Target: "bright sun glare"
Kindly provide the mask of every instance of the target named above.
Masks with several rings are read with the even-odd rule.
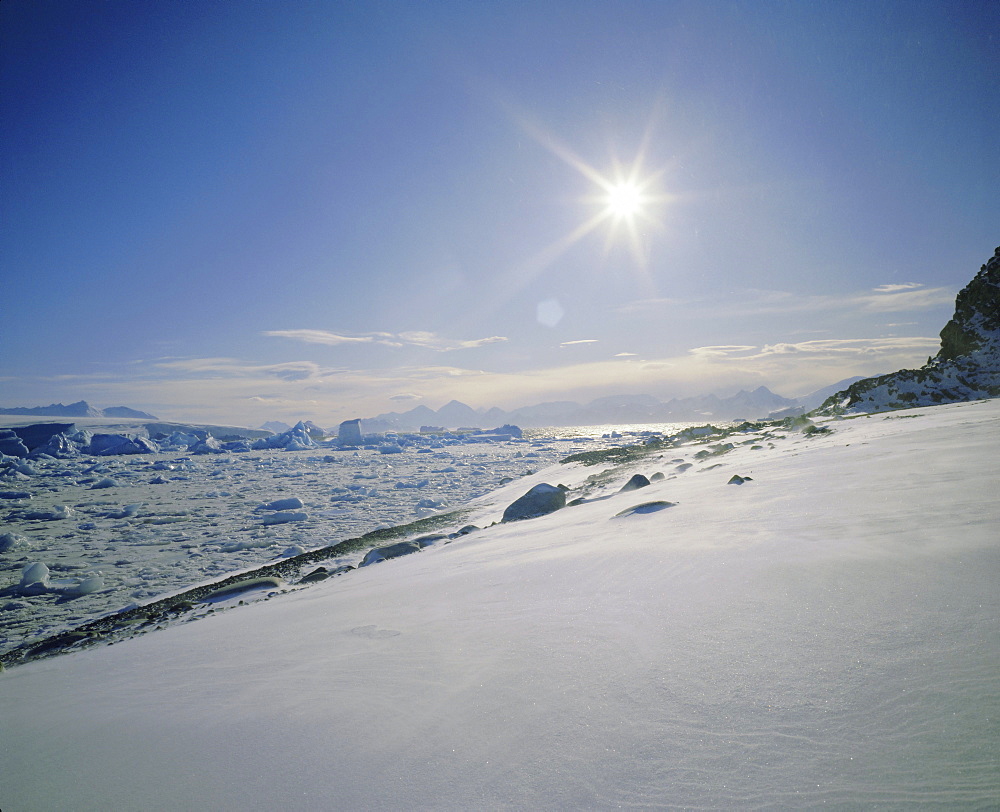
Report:
[[[643,198],[640,188],[634,182],[622,182],[613,186],[608,190],[607,201],[607,213],[618,220],[632,217],[642,212]]]

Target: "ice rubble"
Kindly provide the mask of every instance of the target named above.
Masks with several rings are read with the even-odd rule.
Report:
[[[517,478],[566,452],[552,449],[528,460],[522,452],[545,444],[505,437],[487,444],[464,442],[462,437],[396,436],[403,451],[388,458],[377,452],[381,438],[368,438],[367,447],[341,451],[337,445],[290,452],[282,448],[245,453],[195,455],[187,443],[204,441],[200,433],[179,436],[177,450],[143,455],[0,458],[0,520],[4,525],[0,546],[0,654],[24,641],[70,627],[134,602],[155,600],[158,596],[300,551],[311,550],[383,527],[431,517],[493,488],[506,477]],[[37,561],[59,571],[52,577],[82,579],[86,573],[101,571],[104,587],[72,601],[61,600],[69,594],[40,588],[30,597],[17,594],[21,567]]]

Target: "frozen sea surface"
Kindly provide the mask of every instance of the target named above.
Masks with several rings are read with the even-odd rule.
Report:
[[[187,456],[174,454],[29,461],[15,479],[0,479],[0,494],[28,498],[0,498],[0,539],[7,538],[7,550],[0,549],[0,653],[102,615],[261,564],[286,554],[328,546],[382,527],[400,525],[452,509],[499,486],[505,479],[521,477],[575,451],[601,447],[611,442],[578,437],[558,438],[537,430],[535,439],[494,442],[425,441],[391,456],[372,450],[259,451],[241,454]],[[32,594],[18,589],[25,568],[37,563],[47,566],[52,586],[67,588]],[[259,509],[278,500],[298,500],[298,507],[283,511]],[[76,595],[70,585],[88,581],[100,589]],[[357,563],[360,554],[340,563]]]

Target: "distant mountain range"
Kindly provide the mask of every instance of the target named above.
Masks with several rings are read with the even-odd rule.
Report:
[[[94,407],[82,400],[71,404],[65,405],[61,403],[51,404],[47,406],[0,408],[0,415],[13,415],[58,417],[117,418],[158,420],[158,418],[151,414],[123,406],[119,406],[100,409]]]
[[[362,418],[362,428],[367,433],[400,430],[414,430],[428,426],[447,428],[487,428],[504,424],[514,424],[522,427],[660,423],[702,421],[726,421],[763,418],[779,411],[782,415],[803,413],[817,407],[832,393],[841,390],[860,378],[851,378],[797,399],[784,398],[762,386],[750,392],[743,390],[730,397],[721,398],[714,394],[666,401],[645,394],[607,396],[582,404],[570,401],[547,402],[506,411],[495,407],[488,410],[476,410],[456,399],[436,410],[422,405],[408,411],[384,413],[372,418]]]

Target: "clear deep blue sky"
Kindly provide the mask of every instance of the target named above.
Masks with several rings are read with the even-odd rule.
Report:
[[[1000,41],[1000,4],[993,2],[357,2],[184,2],[137,0],[5,0],[0,5],[1,204],[0,406],[86,399],[98,406],[125,404],[171,418],[256,424],[268,419],[312,418],[323,424],[457,398],[478,408],[643,391],[663,398],[762,385],[795,396],[846,377],[918,365],[933,353],[956,294],[1000,243]],[[595,180],[634,170],[646,199],[635,219],[601,219],[603,190]]]

